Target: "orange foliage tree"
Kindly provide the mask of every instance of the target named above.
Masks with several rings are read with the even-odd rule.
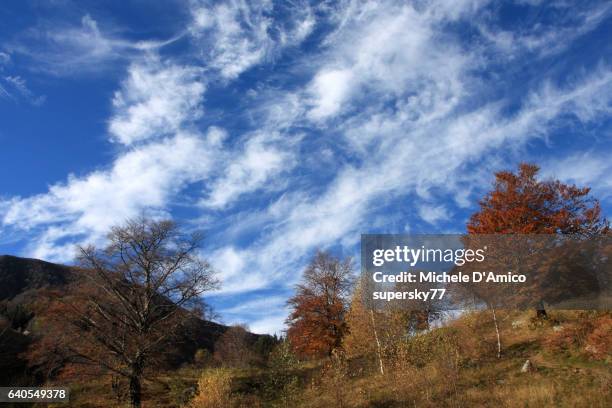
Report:
[[[495,174],[494,188],[479,203],[480,209],[470,217],[467,227],[468,233],[473,234],[589,234],[597,234],[607,231],[609,227],[607,221],[602,218],[600,205],[597,199],[589,196],[591,188],[565,184],[557,180],[541,180],[536,179],[539,169],[537,165],[521,163],[517,173],[502,171]]]
[[[348,258],[342,261],[332,256],[328,253],[318,251],[304,272],[302,282],[297,286],[295,295],[288,300],[288,305],[293,309],[287,320],[288,327],[287,336],[295,352],[302,357],[312,357],[331,356],[333,350],[340,347],[343,337],[347,331],[345,319],[348,298],[352,284],[352,260]]]
[[[539,166],[523,163],[519,165],[518,172],[503,171],[496,173],[493,189],[479,203],[480,209],[472,215],[467,225],[468,234],[572,234],[585,237],[609,232],[609,224],[602,216],[599,201],[590,196],[590,188],[565,184],[557,180],[537,180]],[[538,311],[538,317],[545,317],[546,313],[542,305]]]

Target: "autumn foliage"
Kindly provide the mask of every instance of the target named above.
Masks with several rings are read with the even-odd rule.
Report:
[[[520,234],[593,234],[608,231],[608,222],[602,218],[600,205],[598,200],[589,196],[591,188],[565,184],[557,180],[547,180],[541,181],[537,179],[539,169],[537,165],[521,163],[517,173],[502,171],[495,174],[494,188],[480,202],[480,210],[472,215],[467,226],[468,234],[481,234],[511,233]]]
[[[288,327],[287,335],[296,353],[303,357],[311,357],[330,356],[333,350],[340,347],[342,338],[347,331],[345,320],[345,315],[347,311],[347,301],[351,286],[352,267],[350,258],[342,261],[324,252],[318,252],[304,272],[302,282],[296,288],[296,294],[288,300],[288,305],[293,309],[287,320]]]
[[[508,258],[521,258],[516,268],[528,268],[533,276],[537,275],[531,286],[523,285],[523,295],[536,301],[539,296],[541,301],[538,307],[538,317],[546,317],[542,301],[555,302],[596,293],[599,287],[599,280],[591,253],[593,249],[589,239],[609,231],[609,223],[602,216],[599,201],[589,195],[591,188],[565,184],[558,180],[538,180],[539,169],[537,165],[521,163],[517,172],[503,171],[496,173],[493,189],[479,202],[480,209],[472,215],[467,225],[471,241],[477,240],[476,234],[519,234],[506,248],[496,248],[496,253],[488,253],[488,261],[502,260],[500,265],[508,265]],[[523,239],[524,234],[541,234],[561,236],[571,235],[576,239],[582,238],[584,245],[571,244],[561,245],[555,241],[543,239],[536,241]],[[501,297],[502,286],[492,293],[486,294],[485,298],[495,299]],[[515,292],[510,286],[506,291]]]

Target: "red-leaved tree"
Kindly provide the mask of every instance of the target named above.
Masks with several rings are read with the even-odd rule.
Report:
[[[536,179],[539,169],[537,165],[521,163],[517,173],[503,171],[496,173],[493,189],[479,203],[480,209],[472,215],[467,225],[467,231],[471,234],[598,234],[608,230],[609,226],[606,220],[602,218],[600,205],[597,199],[589,196],[591,188],[565,184],[557,180],[540,180]]]
[[[479,203],[480,207],[471,217],[467,225],[468,234],[569,234],[585,238],[609,232],[609,223],[602,216],[599,201],[589,195],[590,188],[566,184],[554,179],[542,180],[537,179],[539,166],[523,163],[519,165],[518,172],[503,171],[496,173],[493,188]],[[538,311],[538,317],[547,317],[542,304]]]
[[[288,327],[287,336],[295,352],[302,357],[313,357],[330,356],[333,350],[341,346],[342,338],[348,329],[345,320],[349,293],[352,283],[352,260],[348,258],[342,261],[332,256],[328,253],[318,251],[304,272],[302,282],[297,286],[295,295],[288,300],[288,305],[293,309],[287,320]]]

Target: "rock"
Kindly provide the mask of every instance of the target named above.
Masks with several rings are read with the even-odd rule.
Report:
[[[522,374],[523,373],[526,373],[535,371],[535,369],[533,365],[529,359],[527,359],[523,365],[521,369]]]
[[[563,326],[561,325],[557,325],[553,326],[553,331],[555,332],[559,332],[563,330]]]

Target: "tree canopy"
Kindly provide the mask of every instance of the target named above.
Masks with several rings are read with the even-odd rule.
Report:
[[[342,338],[347,330],[345,319],[347,308],[348,298],[352,284],[352,260],[348,258],[342,261],[325,252],[318,251],[304,272],[301,283],[297,285],[295,295],[288,300],[288,305],[293,309],[287,320],[288,328],[287,335],[296,353],[302,356],[310,357],[331,355],[332,351],[341,346]]]

